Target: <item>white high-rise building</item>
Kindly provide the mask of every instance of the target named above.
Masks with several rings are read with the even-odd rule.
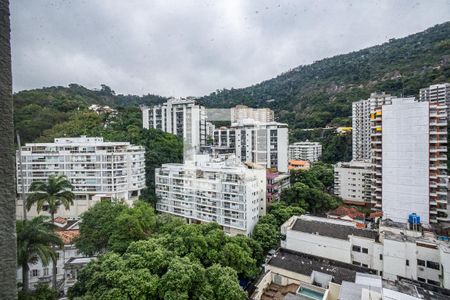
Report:
[[[431,101],[417,101],[413,98],[395,98],[386,102],[371,113],[373,180],[372,202],[375,209],[383,209],[383,218],[401,222],[405,220],[410,213],[417,213],[421,218],[424,224],[449,221],[448,203],[447,150],[447,106],[443,103]]]
[[[193,161],[187,161],[183,164],[164,164],[155,171],[155,177],[156,193],[159,198],[156,208],[159,211],[187,218],[191,222],[215,222],[222,226],[226,233],[232,235],[241,234],[250,235],[260,216],[264,215],[266,210],[266,170],[262,168],[250,169],[234,157],[226,159],[222,158],[213,158],[208,155],[196,155]]]
[[[357,101],[352,103],[352,160],[371,160],[371,123],[370,114],[378,107],[387,100],[391,99],[396,97],[384,93],[372,93],[369,99]]]
[[[231,121],[232,123],[245,119],[252,119],[256,121],[268,123],[266,122],[273,122],[274,120],[274,113],[271,109],[267,108],[251,108],[247,106],[243,105],[238,105],[235,107],[230,109],[231,111]]]
[[[256,121],[251,119],[245,119],[232,124],[231,127],[235,132],[235,152],[237,157],[243,162],[252,162],[268,168],[272,168],[276,169],[280,172],[288,172],[288,128],[287,124],[274,122],[265,123]]]
[[[438,103],[441,105],[446,105],[447,107],[447,117],[449,117],[450,115],[450,83],[445,83],[441,84],[437,84],[429,86],[430,87],[420,89],[420,101],[426,101],[434,103]]]
[[[197,105],[194,99],[176,99],[172,98],[163,104],[150,107],[143,106],[141,107],[143,118],[143,128],[149,129],[150,128],[159,129],[166,132],[174,134],[184,139],[185,144],[189,148],[199,149],[200,146],[206,145],[206,110],[203,106]]]
[[[352,161],[350,162],[340,162],[335,165],[334,170],[334,191],[335,195],[343,199],[344,203],[356,205],[370,205],[372,187],[371,183],[372,171],[372,164],[368,161]]]
[[[319,160],[319,159],[322,154],[322,145],[318,142],[313,142],[305,141],[303,142],[297,142],[289,145],[289,160],[307,160],[311,162],[315,162]]]
[[[143,146],[135,146],[125,142],[104,142],[102,137],[90,137],[83,136],[74,138],[56,138],[53,143],[28,143],[21,148],[25,194],[27,195],[31,183],[35,181],[46,181],[50,175],[65,175],[74,187],[73,191],[75,195],[74,203],[68,211],[61,207],[58,212],[58,216],[76,218],[97,202],[106,199],[123,199],[127,204],[132,204],[133,200],[137,199],[145,185],[145,152]],[[19,152],[17,152],[17,192],[22,193],[22,178],[19,166]],[[17,204],[17,216],[21,218],[23,210],[22,202],[20,199]],[[28,212],[29,216],[38,216],[35,206]]]

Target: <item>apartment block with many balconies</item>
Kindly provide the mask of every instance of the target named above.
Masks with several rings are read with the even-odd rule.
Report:
[[[356,161],[354,160],[350,162],[339,162],[334,167],[334,194],[342,199],[344,203],[353,205],[370,206],[372,189],[372,164],[368,161]]]
[[[274,122],[265,123],[256,121],[251,119],[244,119],[231,125],[231,129],[235,131],[235,153],[237,158],[244,162],[250,162],[258,164],[266,168],[276,169],[278,172],[288,173],[288,128],[287,124]]]
[[[266,108],[251,108],[247,106],[243,105],[238,105],[230,109],[231,117],[231,123],[237,122],[244,119],[252,119],[256,121],[268,123],[267,122],[274,122],[274,113],[272,109]]]
[[[318,161],[322,153],[322,145],[318,142],[314,142],[304,141],[302,142],[297,142],[289,145],[289,160],[306,160],[312,163]]]
[[[143,119],[143,128],[149,129],[150,128],[159,129],[165,132],[171,133],[183,138],[184,141],[187,148],[193,148],[198,150],[200,147],[206,145],[206,110],[203,106],[197,105],[194,99],[178,99],[172,98],[163,104],[150,107],[144,106],[141,107]]]
[[[413,98],[396,98],[386,102],[371,113],[371,131],[373,173],[372,186],[373,184],[372,201],[374,209],[383,209],[383,218],[387,218],[397,221],[404,220],[409,213],[417,213],[425,224],[449,221],[447,202],[448,185],[447,168],[447,108],[445,104],[431,101],[417,101]]]
[[[187,161],[183,164],[164,164],[155,171],[155,177],[156,193],[159,198],[156,208],[159,212],[167,213],[186,218],[190,222],[215,222],[222,226],[225,233],[232,235],[241,234],[250,235],[260,216],[265,214],[266,208],[266,170],[262,168],[249,168],[233,156],[228,158],[222,157],[215,158],[208,155],[195,155],[193,161]]]
[[[376,108],[381,106],[385,101],[396,97],[384,93],[372,93],[369,99],[357,101],[352,104],[352,160],[371,160],[371,122],[370,115]]]
[[[141,191],[145,186],[145,152],[143,146],[135,146],[125,142],[104,142],[102,137],[89,137],[84,136],[73,138],[56,138],[53,143],[27,143],[21,150],[22,157],[17,151],[17,187],[18,193],[22,193],[22,178],[18,161],[22,160],[23,172],[23,182],[26,196],[32,182],[39,181],[46,181],[50,175],[65,175],[74,187],[75,201],[68,211],[61,207],[58,212],[58,216],[75,218],[99,201],[107,199],[122,199],[129,204],[139,197]],[[17,201],[17,216],[22,218],[22,200]],[[30,216],[38,216],[36,208],[32,207],[29,213]]]

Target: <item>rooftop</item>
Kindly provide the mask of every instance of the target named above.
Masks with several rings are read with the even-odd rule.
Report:
[[[288,249],[280,248],[272,257],[269,261],[268,265],[281,268],[290,271],[309,276],[315,271],[316,272],[324,273],[332,276],[332,282],[340,284],[344,281],[349,281],[354,282],[356,277],[357,272],[364,273],[371,273],[375,275],[376,271],[371,269],[350,264],[340,262],[302,253],[289,250]]]
[[[353,219],[357,219],[364,220],[365,218],[365,214],[352,207],[349,207],[341,206],[337,208],[329,212],[328,211],[328,215],[340,217],[348,216]]]
[[[302,216],[297,219],[292,227],[292,230],[313,234],[317,234],[322,236],[326,236],[332,238],[347,240],[350,235],[358,236],[371,239],[376,239],[378,236],[378,232],[374,230],[356,228],[353,223],[351,223],[344,221],[321,218],[309,216]]]
[[[393,299],[397,300],[405,299],[400,293],[408,295],[416,299],[433,300],[439,300],[450,299],[450,290],[438,287],[428,284],[417,281],[404,278],[401,278],[395,282],[383,281],[383,295],[388,299]]]
[[[63,230],[55,232],[57,233],[57,234],[60,238],[63,241],[64,245],[69,245],[73,244],[75,238],[79,236],[79,230]]]

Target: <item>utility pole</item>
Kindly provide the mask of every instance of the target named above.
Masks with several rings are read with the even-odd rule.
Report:
[[[20,192],[23,208],[23,219],[26,220],[27,218],[27,209],[26,204],[25,189],[24,176],[22,163],[22,159],[21,144],[19,132],[17,130],[17,139],[19,158],[19,167],[21,182],[21,194]]]

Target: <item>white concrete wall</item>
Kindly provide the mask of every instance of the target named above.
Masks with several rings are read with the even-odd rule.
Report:
[[[450,253],[448,249],[439,248],[440,256],[440,261],[443,269],[442,272],[443,276],[442,281],[443,287],[447,289],[450,289]]]
[[[391,280],[395,280],[399,276],[415,279],[417,278],[416,251],[416,247],[415,243],[406,243],[406,242],[388,239],[384,239],[383,264],[383,278]],[[409,260],[409,265],[408,267],[405,260]]]
[[[352,263],[351,256],[351,241],[332,238],[293,230],[287,230],[285,248],[295,251],[322,257],[339,261],[348,263]]]
[[[415,212],[421,217],[421,221],[425,224],[429,224],[429,129],[428,102],[417,102],[412,98],[393,99],[391,105],[382,105],[382,143],[383,147],[382,156],[382,200],[383,218],[388,218],[400,222],[406,222],[409,214]]]
[[[278,161],[277,163],[278,167],[278,171],[281,172],[287,173],[288,171],[288,128],[279,128],[278,131]]]

